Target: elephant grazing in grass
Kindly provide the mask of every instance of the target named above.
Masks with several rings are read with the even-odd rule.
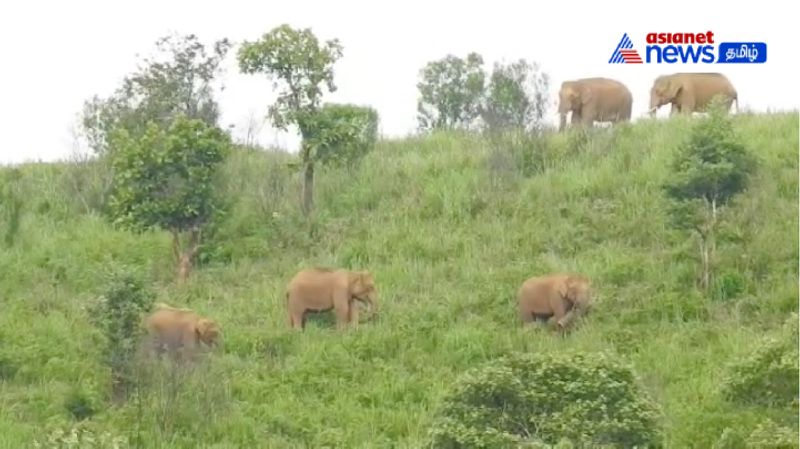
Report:
[[[367,302],[371,307],[373,316],[377,314],[377,291],[372,273],[365,271],[359,271],[337,270],[325,268],[312,268],[298,272],[288,284],[286,295],[290,327],[297,329],[303,329],[305,322],[305,313],[310,312],[319,312],[333,309],[336,317],[337,327],[342,328],[351,323],[356,326],[358,322],[358,306],[355,301]]]
[[[705,112],[715,97],[721,97],[723,106],[727,112],[735,100],[738,106],[738,93],[726,76],[719,73],[677,73],[670,75],[663,75],[656,78],[650,92],[650,115],[654,117],[658,108],[666,104],[671,104],[671,116],[679,113],[690,114],[694,112]]]
[[[166,350],[174,357],[186,359],[192,358],[195,354],[195,350],[202,344],[209,347],[217,346],[221,337],[221,330],[219,325],[212,319],[201,316],[189,309],[171,307],[162,303],[156,305],[156,311],[146,318],[145,325],[156,353],[160,355]]]
[[[528,323],[540,320],[548,320],[553,319],[560,330],[564,330],[579,316],[588,312],[591,306],[592,288],[589,280],[583,275],[560,273],[531,278],[525,281],[518,291],[518,298],[519,316],[523,323]]]
[[[572,112],[571,124],[576,125],[592,126],[594,122],[609,122],[616,123],[630,120],[632,107],[632,94],[626,86],[618,81],[606,78],[587,78],[563,82],[559,94],[559,111],[560,117],[559,130],[563,130],[566,125],[566,114]]]

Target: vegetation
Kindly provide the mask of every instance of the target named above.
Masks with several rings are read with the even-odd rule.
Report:
[[[484,93],[486,76],[483,70],[483,58],[476,53],[471,53],[464,59],[453,55],[449,55],[440,60],[429,62],[420,72],[420,80],[417,86],[420,94],[418,102],[418,118],[419,128],[423,130],[440,129],[438,130],[467,129],[475,126],[480,114]]]
[[[674,177],[670,164],[698,120],[683,117],[560,134],[543,133],[497,146],[476,134],[434,132],[423,137],[381,141],[354,166],[323,165],[318,183],[316,213],[306,218],[294,204],[301,188],[288,165],[301,159],[285,153],[235,149],[221,164],[213,188],[227,204],[224,219],[212,222],[192,283],[175,285],[169,231],[156,229],[133,233],[88,210],[64,185],[73,167],[67,164],[20,165],[18,177],[2,169],[3,182],[22,202],[14,243],[0,253],[0,447],[67,447],[68,439],[114,440],[121,436],[130,447],[262,447],[269,448],[344,447],[348,448],[427,447],[438,415],[456,380],[475,367],[497,366],[497,359],[523,353],[559,358],[562,354],[599,353],[632,368],[641,391],[658,406],[664,448],[786,447],[797,432],[797,410],[792,404],[733,400],[728,391],[774,391],[774,383],[754,382],[750,378],[786,379],[792,360],[760,356],[768,338],[780,338],[783,323],[798,311],[798,113],[762,115],[738,114],[730,119],[741,144],[760,158],[745,189],[731,199],[717,231],[716,285],[725,295],[702,295],[695,289],[696,247],[673,225],[663,186]],[[188,373],[151,374],[134,397],[119,403],[112,401],[106,339],[94,324],[93,298],[106,288],[108,267],[136,267],[156,300],[191,308],[222,323],[225,349]],[[283,290],[294,272],[311,264],[368,269],[375,274],[383,304],[381,319],[338,333],[328,315],[314,316],[303,333],[288,331]],[[592,277],[600,296],[592,314],[567,338],[518,324],[514,306],[516,287],[530,275],[570,269]],[[0,230],[5,230],[7,215],[0,215]]]
[[[453,392],[444,399],[440,417],[433,430],[433,448],[517,448],[521,445],[569,443],[581,447],[659,447],[661,438],[658,409],[639,389],[633,372],[613,357],[579,354],[518,355],[488,362],[486,366],[469,372],[459,380]]]
[[[727,112],[720,106],[712,109],[709,119],[699,120],[693,127],[687,142],[681,147],[672,164],[673,175],[666,185],[666,191],[673,201],[672,210],[674,217],[673,223],[679,228],[687,228],[697,235],[701,262],[700,286],[707,292],[712,285],[712,274],[716,253],[716,233],[720,223],[724,206],[738,194],[746,188],[749,175],[756,169],[756,161],[736,137],[731,120],[727,118]]]
[[[543,118],[547,110],[547,96],[549,89],[549,78],[546,73],[541,72],[536,64],[522,59],[509,64],[496,63],[490,77],[481,114],[485,127],[489,130],[524,129],[535,129],[542,126]]]
[[[116,129],[111,141],[115,150],[112,157],[114,173],[109,209],[114,223],[130,229],[139,231],[157,227],[169,231],[172,236],[172,245],[177,271],[177,281],[185,281],[191,271],[193,260],[199,251],[203,226],[207,224],[220,209],[219,198],[214,195],[213,183],[218,167],[224,158],[229,146],[228,136],[218,128],[208,126],[202,121],[178,116],[167,130],[151,123],[144,135],[137,139],[130,136],[125,129]],[[188,234],[186,245],[181,245],[181,234]]]
[[[92,149],[101,155],[114,150],[110,141],[115,130],[124,128],[133,139],[141,137],[152,123],[164,128],[168,127],[178,115],[200,120],[211,126],[216,126],[219,114],[217,102],[213,99],[213,82],[221,73],[220,66],[231,46],[230,42],[224,39],[214,43],[209,50],[196,35],[167,35],[157,40],[155,54],[140,61],[138,70],[126,77],[120,87],[108,98],[94,97],[85,103],[82,116],[83,131]]]
[[[313,138],[327,131],[318,128],[326,122],[318,116],[320,111],[322,96],[326,87],[329,92],[334,92],[336,88],[333,77],[333,65],[342,55],[342,47],[336,39],[321,43],[310,29],[294,29],[284,24],[267,33],[258,41],[244,43],[238,53],[239,66],[243,73],[263,73],[274,79],[273,88],[280,88],[278,98],[269,109],[269,116],[274,126],[284,130],[290,125],[296,125],[300,132],[302,140],[300,153],[304,172],[303,197],[303,210],[308,214],[313,206],[314,169],[317,162],[317,155],[315,150],[325,143],[314,145]],[[343,137],[342,133],[337,133],[336,139]]]

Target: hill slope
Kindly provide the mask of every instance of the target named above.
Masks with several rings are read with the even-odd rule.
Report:
[[[44,430],[69,424],[72,418],[64,403],[86,402],[97,411],[88,425],[118,435],[134,432],[145,447],[288,447],[421,447],[440,398],[464,370],[511,351],[608,351],[630,362],[663,409],[667,447],[709,448],[726,427],[754,427],[766,415],[787,423],[797,418],[778,411],[745,408],[725,402],[716,391],[727,364],[746,355],[762,336],[797,311],[798,199],[798,114],[735,117],[737,133],[762,163],[748,191],[730,207],[719,245],[719,278],[736,287],[707,300],[693,290],[696,268],[694,241],[669,228],[661,190],[673,150],[686,136],[691,120],[679,119],[551,137],[544,143],[525,139],[493,141],[470,135],[444,134],[381,143],[356,169],[323,169],[318,173],[317,210],[308,222],[297,213],[298,181],[287,167],[290,155],[240,151],[228,161],[220,184],[231,205],[227,218],[217,225],[189,286],[174,287],[168,235],[161,233],[136,235],[113,228],[90,208],[99,182],[93,166],[35,165],[22,167],[14,187],[24,202],[15,244],[0,253],[0,447],[24,447]],[[106,399],[108,373],[101,362],[99,336],[90,323],[86,305],[102,291],[109,266],[136,269],[154,285],[160,301],[187,306],[219,319],[225,332],[225,351],[167,399],[111,407]],[[335,332],[328,317],[316,318],[303,334],[288,332],[283,295],[285,284],[295,271],[312,264],[371,269],[381,290],[381,320],[363,323],[357,331]],[[601,296],[595,313],[567,339],[559,339],[539,329],[523,329],[517,322],[514,293],[528,276],[557,270],[581,271],[594,279]]]

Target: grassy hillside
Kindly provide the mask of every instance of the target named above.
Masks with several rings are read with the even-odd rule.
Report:
[[[22,448],[52,429],[68,427],[75,420],[67,408],[84,403],[96,411],[83,426],[135,438],[145,447],[352,448],[383,447],[422,447],[439,401],[462,371],[510,352],[606,351],[630,362],[664,412],[665,440],[670,448],[709,448],[726,428],[754,428],[765,416],[792,426],[797,417],[783,411],[733,405],[717,392],[727,365],[745,356],[798,307],[798,113],[735,116],[737,133],[761,163],[749,189],[725,212],[726,224],[719,239],[719,277],[725,286],[706,299],[693,289],[697,269],[695,241],[669,227],[661,189],[674,148],[685,138],[692,121],[683,118],[549,137],[546,141],[488,140],[472,135],[442,134],[382,143],[355,169],[323,169],[318,173],[317,210],[310,221],[298,214],[299,180],[287,167],[291,155],[240,151],[227,160],[220,186],[230,205],[226,219],[217,225],[188,286],[175,287],[168,235],[161,233],[133,234],[112,228],[91,206],[99,179],[92,165],[23,165],[14,186],[24,203],[14,244],[0,251],[0,447]],[[108,372],[101,361],[99,333],[92,327],[86,305],[101,292],[110,268],[135,270],[151,283],[161,301],[189,307],[220,320],[225,334],[225,349],[167,398],[156,395],[116,407],[108,401]],[[381,293],[382,316],[356,330],[336,332],[329,317],[314,318],[303,334],[288,331],[283,292],[292,273],[311,264],[371,269]],[[593,279],[600,294],[595,313],[565,340],[538,328],[522,328],[517,321],[514,294],[526,277],[556,270],[582,271]]]

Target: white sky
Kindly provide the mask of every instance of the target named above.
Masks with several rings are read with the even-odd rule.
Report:
[[[647,108],[649,88],[655,75],[679,71],[721,71],[727,75],[739,92],[740,106],[760,111],[799,107],[797,16],[792,2],[771,0],[754,3],[686,1],[653,2],[639,1],[595,2],[493,1],[324,1],[296,0],[264,1],[151,0],[119,1],[102,0],[42,1],[5,1],[0,8],[0,163],[67,158],[73,146],[71,129],[84,100],[95,94],[108,95],[135,66],[136,54],[150,54],[156,39],[171,32],[197,34],[205,43],[225,36],[234,41],[253,40],[283,22],[295,27],[310,27],[320,39],[339,38],[344,47],[344,57],[335,65],[338,91],[324,100],[371,105],[379,111],[384,136],[406,135],[416,128],[417,75],[425,63],[452,53],[462,57],[472,50],[483,55],[488,69],[496,61],[523,58],[539,62],[552,79],[550,120],[556,121],[555,103],[557,88],[566,79],[603,75],[623,81],[634,94],[634,117],[642,116]],[[686,65],[611,65],[606,62],[625,31],[643,58],[647,32],[701,32],[714,31],[716,41],[766,41],[769,55],[766,64]],[[270,82],[263,76],[237,74],[233,48],[225,81],[226,88],[219,96],[223,125],[235,124],[240,130],[251,114],[262,118],[273,96]],[[267,123],[260,136],[261,144],[295,148],[298,138],[291,133],[276,132]],[[669,108],[664,106],[659,115],[666,115]]]

